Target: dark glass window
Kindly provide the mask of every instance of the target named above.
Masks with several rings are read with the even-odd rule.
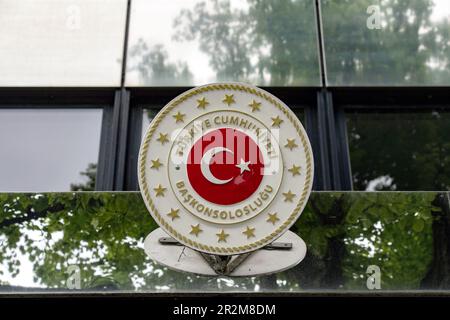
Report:
[[[384,1],[364,0],[353,1],[333,0],[321,0],[323,30],[327,80],[329,84],[334,86],[359,85],[383,86],[390,85],[414,86],[435,85],[450,85],[450,63],[448,45],[450,38],[448,19],[450,12],[448,1],[438,0],[416,1],[400,1],[388,0]]]
[[[437,109],[426,111],[400,112],[348,112],[347,117],[347,125],[354,190],[450,190],[450,113]]]
[[[320,76],[314,3],[310,0],[268,1],[238,1],[171,0],[169,6],[166,0],[133,0],[131,9],[126,81],[127,86],[186,86],[222,81],[240,81],[263,85],[286,86],[311,85],[320,85]]]

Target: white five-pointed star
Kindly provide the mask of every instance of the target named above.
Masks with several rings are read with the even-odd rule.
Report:
[[[240,164],[236,164],[236,167],[240,168],[240,174],[241,174],[245,171],[250,171],[249,167],[250,161],[245,162],[241,157]]]

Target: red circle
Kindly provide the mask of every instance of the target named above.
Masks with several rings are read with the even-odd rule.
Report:
[[[195,142],[190,151],[188,156],[187,171],[189,181],[193,188],[203,199],[219,205],[230,205],[238,203],[248,198],[258,189],[263,177],[263,168],[264,166],[262,154],[259,147],[251,137],[239,130],[231,128],[220,128],[207,133]],[[204,168],[202,173],[202,158]],[[223,150],[219,148],[225,148],[229,150]],[[210,154],[211,158],[207,159]],[[231,180],[225,183],[226,180]]]

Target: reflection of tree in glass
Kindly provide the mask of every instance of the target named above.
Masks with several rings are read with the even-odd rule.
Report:
[[[24,257],[32,262],[35,283],[44,287],[66,289],[67,269],[70,265],[78,265],[81,271],[82,289],[211,290],[250,290],[259,289],[300,290],[304,288],[319,288],[364,289],[367,277],[365,271],[368,265],[378,265],[382,271],[382,289],[419,288],[427,275],[427,288],[447,288],[449,284],[441,279],[450,279],[449,271],[444,267],[450,263],[445,255],[448,238],[445,227],[441,232],[434,230],[436,222],[444,226],[450,215],[450,209],[446,211],[432,205],[436,193],[314,193],[306,209],[293,229],[300,234],[309,247],[307,257],[298,267],[268,278],[275,281],[271,284],[263,278],[232,279],[223,277],[201,277],[172,271],[151,262],[143,250],[143,240],[157,225],[150,217],[139,193],[52,193],[46,194],[0,194],[0,267],[0,290],[14,290],[1,278],[7,270],[12,276],[18,276]],[[432,218],[431,211],[439,213]],[[433,252],[433,247],[442,249]]]
[[[361,193],[354,197],[353,202],[346,215],[346,235],[344,239],[347,254],[343,260],[343,273],[348,278],[347,287],[361,289],[365,287],[367,277],[366,270],[369,265],[378,265],[382,271],[381,286],[386,289],[410,289],[419,288],[430,266],[433,257],[432,208],[432,202],[437,194],[415,193],[406,194],[398,193],[378,193],[371,196]],[[357,255],[359,259],[353,259],[352,255]]]
[[[168,62],[168,54],[162,45],[156,45],[151,48],[140,38],[136,44],[130,48],[130,71],[137,70],[142,82],[145,85],[164,85],[173,86],[185,84],[192,82],[192,75],[186,63],[173,64]]]
[[[315,36],[315,21],[312,1],[290,1],[268,0],[263,1],[247,0],[248,9],[233,9],[229,1],[213,0],[211,7],[205,2],[200,2],[191,10],[183,10],[174,22],[177,32],[175,39],[180,40],[192,40],[197,39],[201,50],[209,55],[211,65],[216,72],[218,80],[249,81],[264,85],[295,85],[318,83],[318,60]]]
[[[379,190],[450,190],[450,114],[437,110],[430,112],[376,113],[347,113],[347,126],[349,134],[349,142],[354,188],[358,190],[374,189]],[[387,180],[382,177],[389,177]],[[380,182],[377,186],[375,182]]]
[[[237,285],[233,280],[201,277],[170,271],[152,262],[143,251],[143,239],[157,226],[148,213],[139,193],[52,193],[48,194],[0,194],[0,244],[0,266],[5,266],[13,277],[18,275],[24,258],[32,262],[35,283],[46,288],[56,288],[67,289],[66,281],[69,276],[65,273],[70,265],[77,265],[81,271],[81,289],[131,289],[142,288],[150,290],[165,290],[177,288],[212,288],[232,289],[238,286],[242,288],[254,288],[255,279],[244,280]],[[2,283],[0,290],[12,289],[6,283]],[[5,272],[0,268],[0,278]]]
[[[317,47],[313,1],[307,0],[294,1],[286,0],[247,0],[247,9],[233,9],[229,0],[215,0],[211,2],[200,1],[192,10],[183,10],[175,21],[176,31],[175,40],[198,40],[200,49],[210,56],[210,64],[216,72],[219,80],[238,80],[256,82],[264,85],[297,85],[319,83]],[[388,0],[380,1],[383,30],[370,30],[366,25],[368,7],[374,4],[372,0],[352,1],[322,0],[327,68],[330,79],[341,84],[358,84],[365,83],[376,84],[441,83],[450,82],[449,66],[450,62],[450,26],[448,20],[437,23],[430,20],[433,7],[433,0]]]
[[[0,256],[2,261],[6,260],[10,265],[10,272],[16,273],[20,264],[20,258],[14,253],[18,250],[23,254],[27,255],[33,264],[36,282],[49,287],[65,288],[66,271],[68,266],[72,264],[78,265],[82,271],[82,282],[84,288],[89,287],[92,281],[97,283],[97,278],[110,277],[125,286],[130,286],[135,273],[131,265],[127,266],[126,258],[135,263],[143,262],[144,258],[139,250],[133,247],[140,235],[152,228],[152,221],[142,219],[138,220],[139,214],[146,214],[140,201],[136,201],[136,197],[129,197],[117,196],[112,194],[104,196],[93,193],[67,194],[17,195],[3,195],[2,207],[7,209],[0,224],[0,234],[6,237],[6,246],[2,248]],[[124,239],[125,232],[131,240]]]
[[[430,21],[434,5],[434,0],[384,0],[380,1],[366,0],[356,1],[322,0],[325,45],[329,78],[334,82],[347,85],[376,84],[384,85],[391,84],[422,84],[442,81],[447,77],[446,83],[450,82],[450,74],[448,70],[450,59],[450,28],[449,21],[435,22]],[[380,5],[381,20],[382,28],[378,30],[372,30],[366,27],[367,16],[366,11],[370,5]]]
[[[366,289],[367,269],[368,265],[378,265],[382,273],[382,289],[403,289],[420,288],[433,258],[433,236],[440,246],[445,245],[431,230],[433,221],[432,210],[436,210],[432,203],[436,193],[331,193],[327,196],[320,194],[313,194],[307,207],[295,226],[298,232],[305,240],[308,246],[309,253],[297,270],[293,269],[288,273],[307,288],[325,287],[329,288]],[[435,257],[439,261],[440,267],[445,266],[447,262]],[[432,287],[439,287],[440,283],[436,282],[428,285]],[[438,276],[448,276],[448,270]]]
[[[84,183],[72,184],[70,186],[70,190],[73,191],[93,191],[95,190],[95,186],[97,169],[97,164],[93,163],[89,163],[87,168],[86,170],[81,172],[80,175],[86,177],[87,179],[88,180]]]

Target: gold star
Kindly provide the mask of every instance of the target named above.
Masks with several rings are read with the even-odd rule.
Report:
[[[166,190],[166,188],[162,187],[160,183],[158,186],[159,187],[154,188],[154,190],[156,193],[156,197],[161,196],[165,197],[163,196],[165,196],[164,193]]]
[[[230,234],[225,233],[225,232],[222,228],[222,231],[220,233],[216,234],[218,237],[218,242],[226,242],[226,240],[229,235]]]
[[[271,118],[273,122],[272,125],[272,127],[277,127],[279,128],[281,124],[284,120],[282,119],[278,116],[274,118],[274,117]]]
[[[292,168],[288,169],[288,171],[292,173],[293,176],[300,175],[300,168],[302,167],[294,165],[293,164]]]
[[[284,198],[285,197],[284,201],[287,202],[294,202],[292,201],[293,199],[296,195],[289,190],[288,192],[284,193],[283,194]]]
[[[169,141],[168,136],[168,134],[159,133],[159,138],[156,140],[158,141],[162,144],[163,144]]]
[[[255,232],[255,228],[250,228],[248,225],[246,229],[246,230],[241,233],[245,234],[247,237],[248,240],[251,237],[255,237],[254,230]]]
[[[151,168],[153,168],[157,170],[162,166],[162,164],[159,160],[159,158],[155,159],[157,160],[151,160],[152,163]]]
[[[197,108],[200,108],[205,109],[208,104],[209,106],[209,103],[205,98],[204,96],[202,99],[197,99],[197,104],[198,102]]]
[[[198,234],[203,231],[200,227],[200,225],[198,224],[195,226],[191,225],[191,229],[190,234],[192,234],[198,237]]]
[[[177,114],[173,115],[174,119],[175,117],[176,123],[180,122],[184,122],[184,120],[185,114],[183,114],[179,111],[178,110]]]
[[[280,220],[277,216],[277,213],[270,214],[269,212],[268,216],[269,216],[267,220],[265,221],[272,223],[274,226],[276,222]]]
[[[233,94],[229,95],[225,94],[225,98],[222,101],[228,105],[229,106],[234,103],[235,103],[234,96]]]
[[[260,102],[256,102],[254,99],[250,105],[249,103],[249,107],[253,108],[252,109],[252,112],[259,111],[260,111],[261,104]]]
[[[291,150],[296,147],[297,147],[299,146],[295,143],[295,139],[287,139],[287,144],[284,146],[290,149]]]
[[[172,221],[177,218],[179,218],[178,212],[179,214],[179,209],[171,209],[171,211],[167,214],[170,218],[171,216]]]

